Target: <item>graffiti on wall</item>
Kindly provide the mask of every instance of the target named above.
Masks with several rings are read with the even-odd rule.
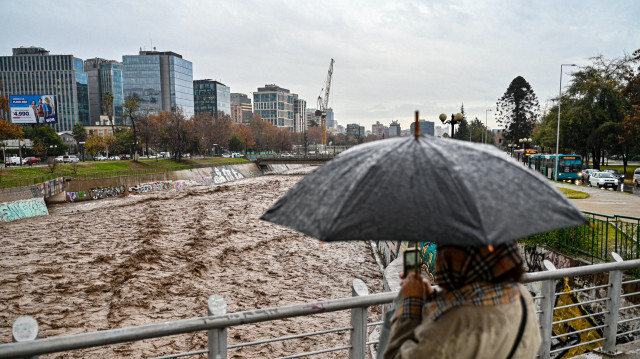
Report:
[[[544,271],[543,260],[549,260],[557,269],[571,267],[571,262],[569,258],[561,254],[536,245],[525,246],[523,251],[521,248],[521,253],[524,257],[528,272]]]
[[[39,183],[36,185],[42,196],[46,197],[50,197],[63,191],[64,177],[59,177],[45,182]]]
[[[598,340],[603,338],[603,333],[601,329],[587,330],[599,326],[595,318],[588,315],[592,313],[588,309],[581,305],[576,305],[582,303],[575,294],[571,292],[567,278],[565,278],[564,288],[556,299],[555,307],[574,305],[567,308],[557,309],[554,311],[553,322],[579,317],[586,317],[584,318],[553,325],[552,330],[555,336],[573,333],[573,334],[556,339],[552,345],[553,350]],[[599,340],[597,342],[561,351],[556,354],[555,358],[570,358],[593,350],[603,345]]]
[[[44,215],[48,215],[49,213],[43,198],[36,198],[32,199],[5,203],[0,204],[0,221],[5,222],[9,222],[25,218],[29,218]]]
[[[217,184],[225,182],[239,179],[243,179],[245,177],[241,173],[232,167],[223,166],[221,167],[215,167],[211,168],[211,176],[213,180],[213,183]]]
[[[418,246],[422,255],[422,267],[425,272],[432,283],[435,283],[435,267],[437,247],[436,243],[426,242],[419,242]]]
[[[123,186],[125,185],[100,187],[92,188],[88,191],[66,192],[66,198],[67,202],[75,202],[87,200],[95,200],[124,195],[129,194],[138,194],[156,191],[167,190],[171,189],[182,190],[188,187],[190,182],[184,181],[158,181],[154,182],[144,183],[129,187]]]

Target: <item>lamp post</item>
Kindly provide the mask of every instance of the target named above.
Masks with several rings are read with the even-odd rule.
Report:
[[[85,142],[79,142],[80,148],[81,146],[82,156],[82,161],[85,162],[85,153],[84,148]]]
[[[493,111],[490,109],[486,109],[485,112],[485,127],[483,139],[484,139],[483,143],[487,144],[487,132],[488,128],[487,121],[487,116],[488,112]]]
[[[453,138],[454,132],[454,126],[462,121],[463,117],[464,116],[460,113],[454,114],[451,115],[451,119],[447,121],[447,115],[443,113],[439,115],[439,118],[443,124],[451,124],[451,132],[450,137]]]
[[[562,86],[561,88],[563,69],[562,71],[563,66],[578,66],[575,64],[561,64],[560,79],[559,95],[558,102],[558,112],[557,131],[556,146],[555,167],[555,181],[557,181],[558,166],[559,142],[560,121],[561,105],[561,94]]]
[[[523,153],[522,162],[526,164],[525,160],[526,158],[526,143],[528,143],[532,141],[532,139],[530,138],[523,138],[519,139],[519,142],[522,143]]]

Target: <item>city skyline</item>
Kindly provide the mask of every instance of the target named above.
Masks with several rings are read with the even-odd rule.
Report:
[[[88,3],[79,8],[75,2],[62,0],[54,6],[39,0],[31,2],[29,7],[47,16],[37,16],[38,21],[23,21],[24,3],[12,0],[0,2],[0,23],[14,35],[0,39],[0,55],[9,56],[12,48],[23,46],[41,46],[54,54],[70,54],[84,60],[98,57],[121,62],[124,55],[135,55],[140,50],[175,51],[193,63],[193,79],[215,79],[230,87],[231,92],[251,94],[267,83],[291,89],[307,102],[307,108],[314,108],[325,82],[330,59],[335,59],[329,106],[334,108],[339,125],[358,123],[369,129],[377,120],[387,126],[396,119],[403,129],[409,127],[415,110],[420,110],[420,117],[439,125],[438,114],[458,112],[463,102],[469,120],[476,118],[496,129],[491,111],[514,77],[523,76],[531,85],[543,106],[558,94],[560,63],[590,64],[588,58],[602,54],[609,58],[619,57],[640,48],[640,36],[635,19],[640,12],[640,3],[633,1],[616,1],[605,3],[590,1],[560,3],[550,2],[496,2],[481,4],[466,1],[392,2],[373,1],[359,4],[345,4],[331,1],[315,4],[246,1],[221,3],[160,1]],[[563,85],[569,83],[571,68],[565,68]]]

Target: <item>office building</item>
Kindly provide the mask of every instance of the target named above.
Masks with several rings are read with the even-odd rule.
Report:
[[[337,123],[335,120],[334,113],[332,108],[328,108],[326,112],[326,124],[328,129],[336,129],[337,127]]]
[[[359,124],[347,124],[346,131],[346,136],[348,137],[350,136],[358,139],[366,137],[365,130],[364,126],[360,126]]]
[[[55,117],[55,124],[52,124],[56,132],[71,131],[76,123],[89,124],[89,110],[87,76],[84,72],[82,60],[71,55],[50,55],[48,50],[38,47],[13,48],[13,56],[0,56],[0,79],[3,85],[3,89],[0,94],[8,98],[13,95],[34,95],[49,98],[54,105]],[[11,118],[8,114],[3,112],[3,118]]]
[[[280,129],[287,129],[294,132],[294,95],[287,89],[282,88],[274,84],[268,84],[263,87],[253,94],[253,109],[255,114],[261,115],[262,119],[272,124]]]
[[[388,136],[390,137],[394,137],[401,136],[401,127],[398,121],[392,121],[388,129]]]
[[[138,55],[123,55],[123,65],[124,95],[125,101],[132,96],[140,103],[140,110],[155,114],[161,111],[175,111],[179,108],[186,118],[190,118],[194,113],[193,69],[191,61],[184,60],[180,54],[172,52],[140,51]]]
[[[376,123],[372,125],[372,130],[371,132],[372,134],[381,138],[384,136],[386,127],[378,121],[376,121]]]
[[[103,96],[107,93],[111,93],[113,97],[113,102],[111,110],[115,124],[120,125],[124,124],[123,115],[124,91],[122,73],[123,67],[122,63],[116,61],[99,58],[89,59],[84,61],[84,69],[88,79],[89,118],[91,126],[100,123],[100,116],[107,116],[108,112],[103,102]]]
[[[252,109],[251,100],[246,94],[240,93],[231,93],[230,95],[232,111],[232,120],[236,123],[240,123],[249,124],[253,118],[253,114]],[[238,109],[235,110],[238,117],[240,118],[234,118],[234,112],[233,108],[235,105]]]
[[[210,114],[214,119],[224,115],[231,116],[231,109],[230,88],[220,82],[209,79],[202,80],[197,80],[193,82],[194,110],[195,114]]]
[[[423,120],[419,120],[420,126],[420,134],[434,136],[435,134],[435,126],[434,122]],[[413,135],[415,132],[415,122],[412,122],[410,128],[410,133]]]
[[[306,120],[306,100],[299,99],[297,94],[294,95],[294,132],[305,132],[308,128],[308,124]]]

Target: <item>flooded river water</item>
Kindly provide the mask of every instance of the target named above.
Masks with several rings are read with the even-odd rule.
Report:
[[[229,312],[280,306],[350,296],[352,279],[358,278],[364,281],[372,292],[382,292],[382,277],[369,245],[361,242],[328,243],[321,246],[318,241],[290,230],[258,220],[260,215],[303,176],[281,175],[252,178],[217,186],[192,188],[186,191],[172,191],[52,206],[47,216],[0,224],[0,343],[11,342],[11,326],[18,316],[31,315],[39,322],[41,338],[205,316],[207,299],[211,294],[219,294],[227,301]],[[202,332],[91,349],[41,356],[45,358],[109,358],[150,357],[206,349],[206,333]],[[228,329],[229,344],[349,326],[349,311],[292,319]],[[252,358],[275,357],[345,345],[349,333],[320,336],[229,351],[229,358]],[[346,351],[314,357],[333,358],[347,357]],[[373,320],[379,319],[380,312],[373,307]]]

